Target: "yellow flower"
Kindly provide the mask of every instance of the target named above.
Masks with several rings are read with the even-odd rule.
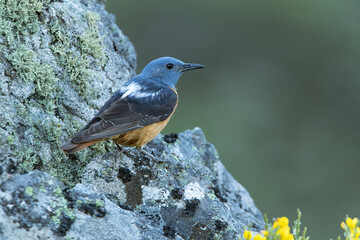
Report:
[[[358,226],[355,230],[355,228],[351,230],[350,239],[353,240],[358,240],[360,236],[360,229]]]
[[[266,240],[266,237],[265,237],[260,234],[258,234],[254,236],[253,240]]]
[[[280,228],[279,228],[276,233],[281,236],[281,235],[285,235],[290,233],[290,228],[289,226],[285,226]]]
[[[358,222],[358,218],[353,218],[355,219],[349,218],[346,219],[346,224],[350,229],[354,229],[356,226]]]
[[[289,232],[285,230],[281,230],[281,231],[277,233],[281,240],[286,239],[287,239],[288,235],[290,235],[290,233]]]
[[[278,218],[273,224],[273,229],[275,229],[279,227],[278,220]]]
[[[341,228],[344,229],[345,229],[346,225],[344,222],[341,222]]]
[[[289,222],[288,218],[286,217],[280,217],[282,218],[278,219],[278,223],[280,227],[283,227],[288,226]]]
[[[356,234],[353,232],[351,232],[350,236],[350,240],[358,240],[360,236],[360,233],[358,232],[356,232]]]
[[[281,238],[281,240],[294,240],[294,238],[292,234],[287,235],[285,238]]]
[[[251,232],[247,230],[245,230],[243,234],[244,239],[247,240],[251,240],[252,236]]]
[[[263,235],[267,237],[268,235],[269,237],[269,232],[267,230],[263,230],[262,233]]]

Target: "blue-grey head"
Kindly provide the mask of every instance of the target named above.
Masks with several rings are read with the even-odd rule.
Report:
[[[159,81],[170,87],[175,88],[175,86],[182,73],[189,70],[204,68],[206,66],[199,64],[189,63],[185,63],[177,59],[170,57],[162,57],[152,61],[145,67],[141,73],[141,75],[145,75],[147,78],[156,79],[156,81]]]

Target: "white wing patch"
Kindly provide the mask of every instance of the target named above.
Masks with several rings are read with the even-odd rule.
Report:
[[[125,92],[122,96],[121,98],[124,98],[128,96],[129,95],[133,95],[135,93],[140,91],[141,90],[141,86],[138,84],[134,82],[133,82],[128,85],[124,87],[123,87],[122,91]]]
[[[142,89],[140,85],[135,82],[133,82],[128,85],[124,87],[123,86],[122,92],[124,92],[124,93],[121,98],[124,98],[128,96],[139,98],[150,97],[150,96],[153,98],[159,94],[160,92],[161,91],[151,92],[146,92],[142,91]]]

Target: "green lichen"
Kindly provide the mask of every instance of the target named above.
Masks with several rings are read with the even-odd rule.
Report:
[[[47,0],[34,0],[30,1],[18,0],[0,0],[0,35],[6,38],[9,44],[24,37],[37,32],[40,24],[39,15],[43,10],[44,6],[45,6],[51,1]]]
[[[53,191],[54,194],[59,197],[63,196],[62,190],[60,186],[56,186],[56,187]]]
[[[44,134],[49,142],[51,142],[55,143],[55,145],[59,146],[61,145],[61,141],[60,139],[63,132],[62,127],[61,125],[53,120],[51,120],[51,121],[41,125],[45,125],[43,129],[44,129]]]
[[[179,158],[176,156],[172,154],[170,156],[177,161],[179,161]]]
[[[40,192],[41,192],[45,193],[46,191],[45,186],[41,185],[40,188]]]
[[[90,69],[100,70],[106,63],[105,47],[98,26],[100,18],[97,13],[88,11],[79,16],[65,7],[57,10],[56,15],[48,14],[44,17],[43,12],[46,6],[52,8],[50,0],[0,0],[0,37],[2,41],[0,49],[4,54],[0,56],[0,60],[7,61],[12,67],[11,71],[16,76],[15,80],[33,87],[33,91],[27,99],[23,99],[16,107],[16,115],[22,120],[21,124],[27,129],[27,137],[21,131],[15,139],[13,134],[8,135],[7,140],[9,144],[13,144],[16,139],[26,139],[26,143],[17,148],[14,153],[18,160],[19,172],[27,172],[38,169],[48,172],[68,186],[74,186],[79,180],[84,168],[91,158],[98,154],[104,153],[115,148],[111,142],[102,142],[93,146],[91,150],[84,150],[80,153],[70,157],[65,155],[60,148],[65,136],[73,136],[84,124],[75,119],[69,110],[58,104],[58,98],[62,93],[63,89],[59,88],[59,79],[71,81],[79,93],[83,98],[88,99],[96,95],[89,84],[90,80],[95,77]],[[64,71],[59,71],[47,62],[41,54],[29,44],[35,34],[50,34],[50,48],[57,64]],[[62,19],[87,23],[87,28],[75,29]],[[50,151],[51,161],[44,151],[44,150]],[[39,32],[41,27],[49,30]],[[40,48],[48,41],[42,41]]]
[[[17,157],[20,159],[19,166],[21,170],[21,172],[29,172],[34,170],[35,168],[36,170],[36,166],[40,164],[40,160],[38,155],[37,155],[36,151],[37,150],[32,147],[25,146],[25,147],[16,150],[15,152]]]
[[[19,160],[19,165],[22,172],[28,172],[37,169],[49,170],[49,168],[53,167],[53,161],[50,162],[50,164],[46,164],[40,154],[42,150],[43,145],[43,141],[46,140],[50,143],[50,147],[54,155],[61,154],[61,150],[57,147],[61,144],[60,138],[62,134],[61,127],[60,125],[52,120],[48,121],[33,117],[29,114],[31,106],[41,107],[36,105],[40,103],[34,103],[30,101],[24,101],[24,104],[18,104],[17,108],[17,112],[18,116],[22,118],[26,124],[32,135],[33,142],[29,145],[24,145],[20,148],[15,150],[16,155]]]
[[[51,219],[52,217],[52,221],[56,224],[60,224],[61,221],[60,220],[59,216],[52,216]]]
[[[213,239],[215,240],[219,240],[224,239],[223,235],[219,233],[215,233]]]
[[[63,194],[60,186],[56,186],[53,191],[56,197],[53,201],[50,202],[50,206],[53,208],[53,212],[52,219],[55,224],[60,224],[61,222],[60,218],[62,214],[70,218],[71,219],[75,219],[76,216],[75,215],[74,210],[68,207],[68,203]]]
[[[104,201],[100,199],[96,199],[95,201],[96,207],[103,207],[104,205]]]
[[[12,135],[8,135],[7,138],[7,142],[10,144],[14,144],[14,139],[16,138]]]
[[[100,19],[100,16],[96,13],[89,11],[87,11],[84,15],[87,20],[88,25],[89,27],[80,37],[80,48],[83,54],[87,55],[91,55],[95,60],[97,64],[98,65],[102,67],[106,64],[107,59],[105,53],[104,55],[105,47],[102,42],[104,37],[100,37],[99,34],[98,23]]]
[[[55,214],[52,216],[52,220],[57,224],[60,224],[61,220],[60,219],[61,215],[63,214],[73,220],[77,217],[76,216],[73,210],[69,208],[68,209],[66,202],[65,205],[62,201],[60,202],[54,201],[50,203],[50,204],[52,208],[55,208],[53,212]]]
[[[102,67],[104,66],[107,60],[105,53],[105,47],[102,42],[103,38],[99,36],[99,31],[97,25],[99,21],[99,15],[93,12],[88,11],[83,15],[88,24],[88,28],[78,37],[78,43],[76,39],[71,39],[72,37],[61,25],[58,19],[55,19],[47,26],[53,38],[53,42],[51,49],[57,58],[59,65],[65,69],[67,75],[72,83],[76,86],[79,93],[82,97],[93,96],[96,94],[90,89],[89,80],[92,76],[90,69],[93,60],[95,66]],[[78,48],[80,52],[74,52],[72,47]],[[91,55],[93,59],[89,59]]]
[[[90,148],[99,154],[103,154],[113,150],[115,149],[115,144],[111,141],[101,141],[91,146]]]
[[[36,78],[34,82],[35,84],[35,89],[38,95],[44,97],[49,101],[52,97],[53,93],[56,89],[56,84],[59,79],[55,77],[55,75],[52,67],[47,64],[43,63],[39,63],[41,64],[38,64],[35,72]]]
[[[32,135],[33,142],[30,146],[25,145],[20,148],[15,150],[15,154],[19,160],[19,166],[20,172],[28,172],[38,168],[49,173],[63,182],[68,186],[74,186],[84,171],[82,170],[89,160],[95,153],[87,154],[86,150],[81,154],[75,162],[73,158],[68,158],[59,147],[61,144],[61,137],[64,132],[63,126],[55,121],[51,119],[48,121],[29,115],[30,109],[33,107],[37,108],[40,107],[39,103],[27,100],[22,104],[18,104],[16,108],[17,110],[17,115],[23,119]],[[46,163],[47,160],[42,158],[41,152],[42,150],[44,139],[50,144],[51,156],[51,161]],[[71,136],[82,127],[81,123],[75,121],[72,125],[68,122],[62,123],[66,126],[66,130]],[[71,120],[71,116],[65,116],[66,119]]]
[[[85,97],[91,93],[89,89],[89,79],[91,76],[90,72],[88,69],[88,63],[85,56],[81,56],[81,55],[73,51],[72,47],[76,47],[73,40],[71,43],[71,37],[67,31],[65,26],[61,25],[58,19],[53,19],[47,26],[52,37],[52,44],[50,48],[57,59],[58,64],[65,70],[64,74],[61,78],[65,78],[68,76],[71,82],[74,83],[81,96]]]
[[[210,199],[215,200],[216,200],[216,196],[213,190],[212,189],[208,195]]]
[[[52,157],[51,163],[50,163],[48,168],[44,169],[46,171],[60,180],[66,185],[72,187],[78,182],[84,170],[83,170],[87,162],[88,161],[81,161],[70,159],[63,153],[59,152],[53,152]]]
[[[8,55],[7,60],[10,62],[14,69],[17,73],[24,81],[28,83],[34,81],[35,77],[36,79],[36,75],[33,70],[36,66],[35,62],[34,61],[36,56],[35,52],[28,48],[25,44],[21,44],[15,51]]]
[[[56,89],[56,84],[58,80],[55,76],[53,69],[48,64],[39,62],[36,57],[36,53],[24,44],[20,44],[17,49],[8,55],[7,59],[10,63],[18,75],[27,83],[33,83],[35,87],[35,92],[49,103],[49,101],[53,102],[53,94]],[[49,106],[45,109],[49,110]]]
[[[34,194],[33,189],[32,187],[26,187],[25,192],[27,195],[32,196],[33,196],[33,192]]]

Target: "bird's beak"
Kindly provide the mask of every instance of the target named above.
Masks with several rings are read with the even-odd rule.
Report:
[[[205,68],[205,66],[200,64],[189,63],[185,63],[183,66],[183,72],[185,71],[192,70],[196,69]]]

